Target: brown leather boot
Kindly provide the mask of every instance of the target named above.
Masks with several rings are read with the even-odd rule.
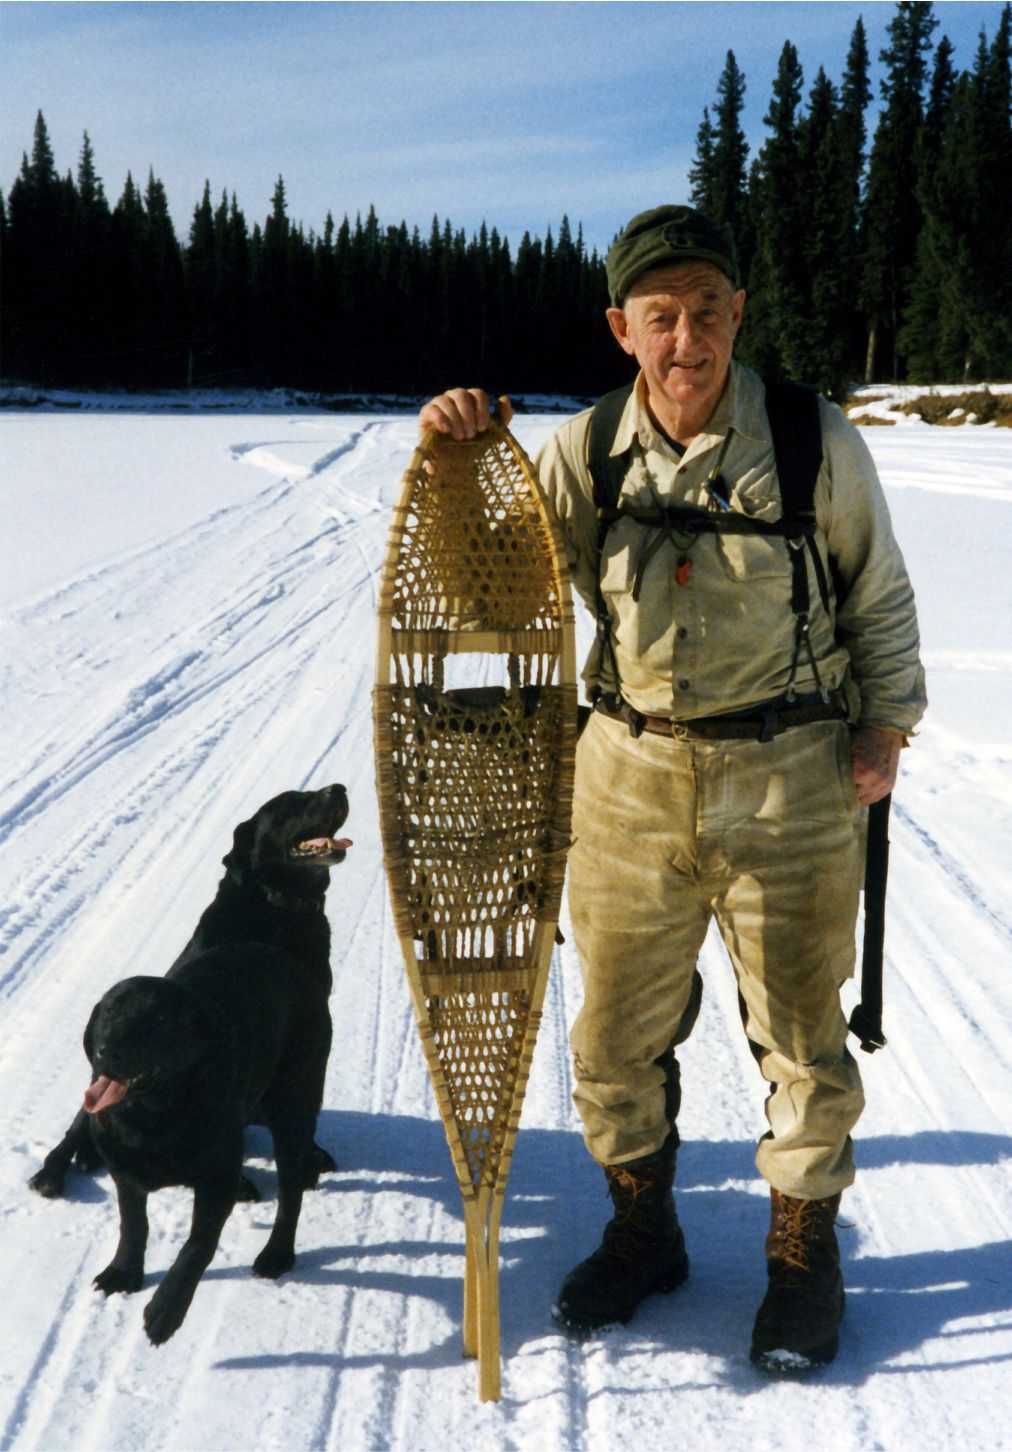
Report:
[[[584,1332],[612,1324],[626,1324],[643,1298],[654,1292],[669,1293],[686,1279],[689,1265],[672,1195],[678,1139],[673,1132],[662,1148],[651,1155],[617,1166],[604,1166],[608,1190],[616,1213],[606,1225],[600,1247],[566,1276],[552,1311],[554,1319],[571,1331]]]
[[[774,1189],[771,1193],[771,1221],[766,1243],[768,1290],[757,1314],[752,1336],[751,1361],[762,1370],[776,1372],[799,1372],[828,1364],[836,1356],[839,1324],[844,1313],[844,1290],[834,1225],[840,1204],[840,1195],[810,1200],[789,1197]]]

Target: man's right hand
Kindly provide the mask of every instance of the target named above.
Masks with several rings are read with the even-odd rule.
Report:
[[[490,399],[482,389],[457,388],[449,390],[433,399],[422,408],[419,417],[419,426],[422,433],[431,428],[460,440],[470,439],[487,429],[490,419]],[[509,423],[513,412],[509,399],[499,399],[499,418],[505,427]]]

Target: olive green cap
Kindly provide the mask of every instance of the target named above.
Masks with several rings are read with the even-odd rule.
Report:
[[[732,229],[728,224],[716,225],[703,213],[686,206],[664,205],[638,214],[632,218],[611,246],[606,259],[606,273],[612,305],[620,307],[636,278],[650,269],[664,265],[698,260],[712,263],[728,276],[737,289],[740,285],[738,266]]]

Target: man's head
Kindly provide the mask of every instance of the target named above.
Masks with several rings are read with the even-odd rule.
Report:
[[[722,394],[727,378],[733,345],[741,320],[745,292],[740,290],[731,229],[715,227],[705,216],[686,207],[661,207],[633,218],[611,249],[607,262],[609,283],[615,303],[607,312],[609,324],[621,347],[638,361],[647,386],[648,403],[657,423],[673,438],[685,442],[704,428]]]
[[[732,229],[728,225],[718,226],[702,213],[686,206],[664,205],[638,214],[631,219],[611,246],[606,259],[606,272],[612,306],[621,307],[634,283],[644,272],[664,266],[693,261],[709,262],[725,274],[736,290],[741,286]]]

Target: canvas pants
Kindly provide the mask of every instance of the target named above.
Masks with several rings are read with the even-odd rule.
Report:
[[[634,740],[624,723],[593,714],[578,747],[569,893],[574,935],[583,973],[584,1001],[572,1031],[577,1103],[590,1153],[602,1164],[621,1163],[658,1150],[670,1131],[672,1047],[690,1002],[696,961],[711,919],[715,917],[736,975],[745,1030],[770,1091],[766,1107],[769,1129],[757,1147],[757,1168],[773,1187],[794,1197],[819,1198],[837,1193],[854,1180],[850,1132],[864,1104],[858,1068],[846,1046],[847,1028],[838,989],[854,970],[856,914],[863,876],[864,820],[852,780],[847,726],[834,720],[791,728],[771,741],[692,741],[645,733]]]

